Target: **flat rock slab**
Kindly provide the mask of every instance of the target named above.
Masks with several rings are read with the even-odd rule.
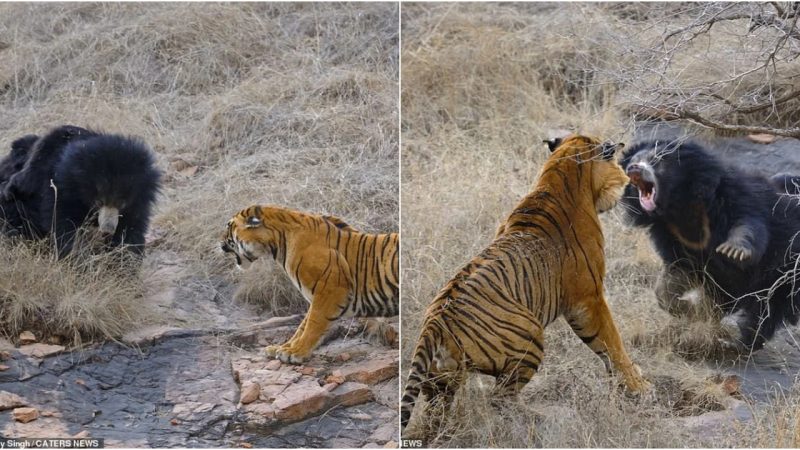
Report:
[[[185,336],[167,339],[141,351],[116,344],[106,344],[96,348],[59,355],[37,363],[17,352],[6,364],[11,367],[0,381],[0,390],[26,397],[27,404],[43,411],[51,411],[51,417],[44,417],[27,424],[15,423],[9,410],[0,414],[0,435],[12,437],[70,436],[86,431],[93,437],[106,439],[106,445],[131,447],[220,446],[231,418],[235,412],[238,389],[230,373],[230,359],[217,346],[217,339],[211,336]]]
[[[758,409],[742,401],[731,401],[724,410],[708,412],[701,415],[671,419],[676,423],[683,434],[690,436],[695,440],[700,437],[699,445],[710,447],[735,446],[735,442],[728,442],[728,438],[735,435],[737,430],[753,426],[754,414],[759,415]]]
[[[63,352],[66,348],[59,345],[55,345],[40,343],[33,343],[31,344],[23,345],[19,348],[19,352],[27,356],[30,356],[36,358],[44,358]]]
[[[397,407],[392,408],[373,402],[369,402],[362,405],[348,408],[336,407],[326,411],[325,414],[281,427],[269,434],[259,433],[254,430],[246,430],[242,433],[240,442],[250,443],[254,448],[345,448],[382,447],[389,442],[399,440]]]
[[[372,385],[388,379],[397,376],[399,369],[399,363],[398,356],[389,352],[382,353],[368,358],[362,361],[348,361],[340,370],[346,381],[352,381]]]
[[[9,392],[0,391],[0,411],[12,409],[24,406],[27,404],[27,400],[20,396]]]
[[[280,363],[262,353],[262,345],[280,343],[294,332],[297,320],[267,322],[236,334],[236,342],[247,347],[232,357],[232,373],[241,387],[260,386],[257,398],[248,397],[246,402],[240,402],[236,419],[245,436],[252,440],[247,443],[257,446],[346,446],[383,445],[397,438],[398,350],[371,344],[358,332],[350,329],[346,323],[328,334],[333,338],[316,349],[312,357],[302,366]],[[329,424],[338,433],[300,433],[293,423],[300,422],[311,428],[316,416],[325,424]],[[357,429],[366,431],[361,434],[339,434],[344,428],[329,421],[336,417],[349,419],[348,423],[358,423]],[[376,416],[352,411],[381,407],[393,413],[388,418],[384,411]],[[334,411],[345,411],[342,416],[329,416]],[[268,440],[253,437],[260,436],[275,436]],[[354,327],[360,331],[364,327],[359,324]]]
[[[40,358],[20,348],[9,350],[2,363],[8,368],[0,372],[0,395],[8,409],[0,411],[0,437],[64,437],[83,435],[105,439],[108,447],[206,447],[265,446],[302,447],[381,446],[397,440],[397,367],[399,352],[395,349],[372,344],[346,327],[334,330],[305,366],[276,363],[262,353],[262,345],[281,341],[292,335],[300,317],[289,317],[263,322],[242,330],[217,334],[203,331],[166,328],[149,329],[127,340],[138,347],[109,343],[71,352],[47,352]],[[40,417],[27,423],[15,420],[11,408],[24,407],[36,408]],[[240,402],[241,386],[257,384],[259,389],[250,391],[247,405]],[[332,371],[344,374],[340,383],[325,382]],[[344,361],[336,356],[344,352],[350,356]]]

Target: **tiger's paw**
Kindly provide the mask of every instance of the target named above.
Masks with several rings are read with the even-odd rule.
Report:
[[[296,351],[292,351],[290,346],[286,344],[281,345],[271,345],[264,348],[265,355],[278,359],[284,363],[293,364],[302,364],[308,357],[308,355],[304,355]]]
[[[653,391],[653,386],[650,382],[643,378],[628,381],[622,384],[624,384],[625,391],[629,394],[633,396],[645,396],[649,393]]]
[[[654,387],[652,383],[645,379],[640,379],[635,389],[630,389],[634,395],[640,396],[645,398],[649,396],[654,393]]]
[[[650,404],[657,400],[657,391],[655,386],[650,382],[642,378],[634,383],[626,383],[624,387],[624,395],[628,398],[640,403],[646,404]]]
[[[287,348],[283,348],[279,350],[277,355],[274,355],[282,362],[288,364],[301,364],[308,359],[308,355],[306,353],[305,355],[299,352],[294,352]]]
[[[284,345],[270,345],[264,348],[264,352],[265,352],[267,356],[274,357],[275,357],[286,347],[285,343]]]
[[[633,364],[632,372],[625,381],[625,387],[627,392],[632,395],[638,397],[647,398],[654,393],[654,386],[647,380],[643,377],[641,368],[637,364]]]

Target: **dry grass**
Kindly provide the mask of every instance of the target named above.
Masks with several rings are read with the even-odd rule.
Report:
[[[606,62],[605,71],[621,63],[610,58],[618,35],[640,36],[625,18],[633,10],[605,5],[567,4],[449,4],[404,4],[402,10],[402,228],[402,361],[407,364],[415,343],[424,310],[441,286],[471,257],[489,243],[499,222],[531,187],[548,152],[542,141],[562,128],[629,142],[634,123],[619,105],[621,100],[619,89],[581,70],[588,62]],[[660,264],[645,235],[624,225],[620,208],[602,216],[606,238],[607,272],[606,289],[611,308],[630,355],[657,386],[657,402],[626,398],[604,374],[603,365],[560,319],[546,330],[546,356],[540,372],[524,390],[519,400],[498,411],[486,406],[491,380],[476,375],[457,397],[453,418],[435,430],[412,422],[409,432],[424,436],[430,446],[509,447],[651,447],[788,444],[797,432],[797,394],[787,394],[786,403],[768,408],[772,418],[748,424],[722,437],[690,430],[682,416],[718,408],[726,400],[716,384],[705,381],[713,372],[699,354],[687,359],[685,354],[707,349],[718,331],[711,321],[676,330],[670,328],[670,317],[659,309],[652,294]],[[783,428],[783,440],[771,439],[770,429]]]
[[[139,4],[87,3],[83,4],[0,4],[0,139],[6,149],[14,137],[66,123],[141,136],[156,150],[158,165],[166,171],[165,186],[151,225],[159,239],[151,248],[144,266],[158,268],[165,257],[184,269],[177,284],[230,297],[232,284],[239,288],[236,299],[260,305],[265,315],[303,310],[303,301],[281,272],[267,262],[242,278],[232,268],[233,262],[214,251],[228,219],[240,209],[255,203],[272,203],[339,216],[367,231],[397,231],[398,216],[397,84],[398,59],[397,4]],[[66,277],[58,291],[37,282],[67,268],[4,241],[2,251],[17,254],[4,278],[4,291],[15,311],[34,311],[35,299],[48,296],[55,306],[88,292],[116,292],[117,276]],[[81,302],[97,323],[75,326],[83,332],[97,326],[112,337],[144,320],[139,315],[152,307],[141,297],[137,303],[119,305],[126,310],[106,326],[105,303]],[[198,166],[195,175],[179,173],[181,166]],[[170,322],[169,311],[162,311],[159,320]],[[57,308],[38,308],[51,315]],[[109,294],[116,301],[127,303],[122,297]],[[32,315],[26,323],[38,326]]]
[[[34,330],[37,336],[64,340],[79,343],[88,338],[120,336],[125,330],[154,318],[136,304],[144,294],[144,288],[137,270],[131,274],[127,269],[120,269],[119,261],[129,256],[126,251],[118,249],[108,253],[75,255],[61,262],[54,261],[54,252],[46,242],[35,244],[17,242],[4,243],[0,258],[0,324],[4,334],[14,336],[25,330]],[[149,269],[143,266],[141,276],[149,277]]]

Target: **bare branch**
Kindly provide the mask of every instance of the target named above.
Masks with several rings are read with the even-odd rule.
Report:
[[[749,114],[757,112],[762,111],[771,107],[775,107],[778,105],[786,102],[796,98],[800,98],[800,89],[789,93],[773,101],[761,104],[754,105],[746,107],[744,106],[734,107],[733,112],[745,114]]]
[[[727,7],[721,10],[711,17],[705,20],[701,20],[667,34],[664,38],[664,42],[665,42],[676,36],[681,35],[691,30],[700,28],[703,30],[693,33],[692,39],[700,34],[710,31],[714,24],[719,22],[746,19],[751,19],[753,14],[745,13],[734,13],[723,15],[722,14],[735,6],[735,4]]]
[[[719,130],[752,133],[763,133],[789,137],[800,138],[800,128],[778,128],[759,126],[735,125],[722,123],[711,119],[706,118],[692,111],[682,110],[677,113],[677,117],[690,120],[700,125]]]
[[[765,133],[800,138],[800,87],[798,78],[800,71],[800,7],[776,3],[744,3],[710,2],[685,5],[660,18],[662,27],[651,21],[627,37],[622,33],[614,37],[612,64],[607,59],[594,61],[595,85],[609,80],[619,87],[620,101],[633,107],[637,117],[645,116],[662,120],[682,120],[717,130],[742,133]]]
[[[777,2],[772,1],[768,3],[770,3],[776,11],[777,15],[784,18],[785,12],[783,9]]]

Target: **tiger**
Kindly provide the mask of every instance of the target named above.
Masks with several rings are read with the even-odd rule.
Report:
[[[621,198],[628,179],[613,157],[624,146],[581,135],[570,135],[564,138],[547,141],[552,153],[544,165],[538,182],[500,226],[492,243],[468,263],[440,290],[427,309],[410,365],[409,373],[401,401],[401,428],[405,430],[421,391],[428,399],[430,407],[446,412],[469,371],[495,376],[493,402],[514,398],[538,370],[544,354],[543,339],[545,327],[562,315],[580,339],[602,359],[608,372],[614,367],[623,375],[626,388],[635,393],[647,392],[651,387],[626,352],[604,296],[603,282],[605,273],[604,240],[598,214],[613,208]]]
[[[399,237],[397,233],[370,234],[359,231],[337,217],[311,214],[272,205],[254,205],[240,211],[227,223],[227,231],[221,244],[222,252],[234,254],[237,266],[243,270],[260,257],[270,255],[284,270],[293,283],[310,304],[308,311],[292,337],[282,345],[270,345],[265,348],[265,353],[286,363],[299,364],[307,360],[333,321],[349,317],[385,317],[398,315],[399,309]]]

